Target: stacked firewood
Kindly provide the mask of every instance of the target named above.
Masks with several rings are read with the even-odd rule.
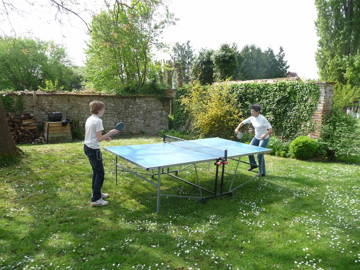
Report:
[[[39,134],[37,126],[37,122],[33,115],[29,113],[26,113],[19,115],[8,113],[8,122],[11,135],[12,134],[13,138],[16,143],[43,143],[44,139],[39,138]]]

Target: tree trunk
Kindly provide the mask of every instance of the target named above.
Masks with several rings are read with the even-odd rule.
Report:
[[[175,63],[175,70],[177,74],[177,86],[179,87],[183,87],[183,71],[182,67],[180,63]]]
[[[6,165],[10,163],[12,161],[16,160],[17,157],[19,157],[21,151],[17,148],[9,130],[8,123],[5,110],[1,98],[0,100],[0,166]]]

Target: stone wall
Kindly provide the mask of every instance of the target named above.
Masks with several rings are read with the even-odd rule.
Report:
[[[96,94],[76,94],[64,92],[62,93],[52,93],[37,91],[21,91],[7,94],[15,98],[21,97],[24,105],[24,112],[32,113],[38,122],[47,121],[48,113],[57,111],[63,113],[63,119],[68,118],[76,122],[81,127],[83,127],[86,119],[89,115],[89,102],[96,99],[104,102],[106,106],[106,111],[103,117],[103,121],[105,130],[112,129],[117,122],[121,121],[125,123],[126,127],[125,134],[140,134],[155,135],[161,130],[168,129],[168,117],[171,107],[171,98],[175,97],[171,92],[168,97],[161,98],[152,96],[121,96],[104,94],[100,95]],[[319,138],[321,129],[322,122],[326,114],[330,112],[332,108],[333,88],[333,83],[319,83],[320,89],[320,99],[316,110],[312,118],[314,125],[314,131],[308,135],[313,138]]]
[[[24,106],[23,113],[32,113],[38,122],[47,121],[49,112],[61,112],[63,115],[63,119],[70,119],[77,123],[81,129],[84,125],[86,120],[89,115],[89,102],[93,100],[99,100],[105,103],[106,109],[103,119],[105,131],[112,129],[117,122],[122,121],[126,127],[124,133],[129,134],[142,134],[153,135],[157,134],[160,130],[168,128],[168,116],[170,109],[171,98],[162,97],[162,98],[151,96],[126,96],[89,94],[57,93],[50,93],[38,91],[23,91],[8,94],[15,98],[21,98]]]
[[[314,131],[308,135],[311,137],[314,138],[320,138],[321,127],[325,116],[331,111],[332,107],[333,92],[334,84],[330,83],[320,83],[319,81],[318,85],[320,86],[320,96],[317,108],[315,112],[312,117],[312,118],[314,125]]]

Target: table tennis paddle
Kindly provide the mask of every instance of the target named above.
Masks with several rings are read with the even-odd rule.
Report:
[[[123,122],[119,122],[115,125],[115,129],[119,131],[122,131],[124,128],[124,123]]]

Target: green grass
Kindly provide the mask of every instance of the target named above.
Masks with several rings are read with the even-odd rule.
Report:
[[[268,176],[260,180],[255,179],[230,197],[213,200],[203,204],[196,201],[171,198],[162,198],[160,214],[155,214],[155,190],[151,185],[128,174],[121,174],[117,187],[114,182],[112,155],[104,153],[106,178],[103,190],[111,194],[110,204],[103,208],[89,208],[91,170],[80,143],[71,143],[20,147],[27,154],[20,164],[0,169],[0,269],[247,269],[360,269],[360,167],[356,165],[337,163],[307,162],[270,156],[266,156]],[[155,143],[158,138],[134,138],[114,141],[103,145]],[[192,190],[164,176],[164,188],[185,193]],[[211,186],[213,174],[205,164],[200,170],[201,180],[204,185]],[[254,178],[254,174],[246,171],[246,165],[242,164],[241,173],[234,180],[238,183]],[[193,174],[189,172],[185,176],[193,178]]]

